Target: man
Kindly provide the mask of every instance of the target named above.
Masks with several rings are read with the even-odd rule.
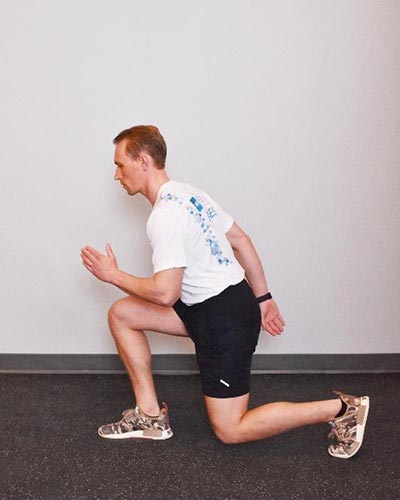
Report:
[[[136,277],[120,270],[110,244],[106,245],[106,256],[88,245],[81,250],[82,263],[97,278],[118,287],[129,295],[113,303],[108,316],[110,329],[119,353],[128,372],[136,400],[136,406],[123,412],[121,421],[100,427],[98,432],[101,437],[114,439],[133,438],[167,439],[172,436],[166,403],[160,409],[155,390],[151,368],[151,354],[145,330],[193,338],[207,412],[215,434],[224,443],[239,443],[262,439],[305,425],[327,422],[332,425],[329,454],[341,458],[350,458],[361,447],[369,406],[369,398],[353,396],[334,391],[340,398],[304,403],[276,402],[248,410],[251,359],[257,344],[261,327],[275,337],[283,332],[285,323],[269,291],[261,262],[250,238],[219,205],[204,192],[188,184],[170,180],[165,170],[166,144],[158,129],[153,126],[136,126],[122,131],[113,141],[116,146],[114,160],[116,167],[115,177],[131,197],[140,192],[153,206],[147,224],[147,234],[152,245],[154,274],[147,278]]]

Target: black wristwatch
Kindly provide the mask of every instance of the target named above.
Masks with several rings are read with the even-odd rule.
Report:
[[[266,295],[261,296],[257,298],[256,299],[258,303],[260,303],[267,300],[272,299],[272,297],[271,293],[267,293]]]

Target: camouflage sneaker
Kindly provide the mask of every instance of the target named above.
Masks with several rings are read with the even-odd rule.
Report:
[[[362,444],[369,408],[369,397],[365,396],[359,397],[346,394],[339,391],[333,391],[333,393],[338,394],[343,402],[347,405],[347,409],[344,415],[333,419],[328,423],[333,427],[328,437],[332,440],[328,448],[329,454],[334,457],[348,459],[357,453]]]
[[[169,423],[168,406],[163,402],[159,416],[155,417],[151,417],[147,415],[137,406],[135,408],[126,410],[122,413],[123,417],[119,422],[103,425],[98,430],[98,434],[104,438],[115,439],[138,438],[142,438],[160,440],[164,440],[172,437],[173,433]]]

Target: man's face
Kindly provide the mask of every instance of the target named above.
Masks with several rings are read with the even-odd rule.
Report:
[[[141,158],[134,160],[133,158],[126,154],[125,150],[126,146],[126,139],[116,144],[114,162],[117,167],[115,172],[114,179],[119,181],[129,195],[134,195],[141,191],[144,179],[144,173],[141,167],[142,163]]]

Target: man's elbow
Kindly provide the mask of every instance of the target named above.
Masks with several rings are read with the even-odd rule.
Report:
[[[159,304],[166,307],[172,307],[180,297],[180,293],[176,294],[178,293],[164,292],[166,293],[162,294],[159,300]]]

